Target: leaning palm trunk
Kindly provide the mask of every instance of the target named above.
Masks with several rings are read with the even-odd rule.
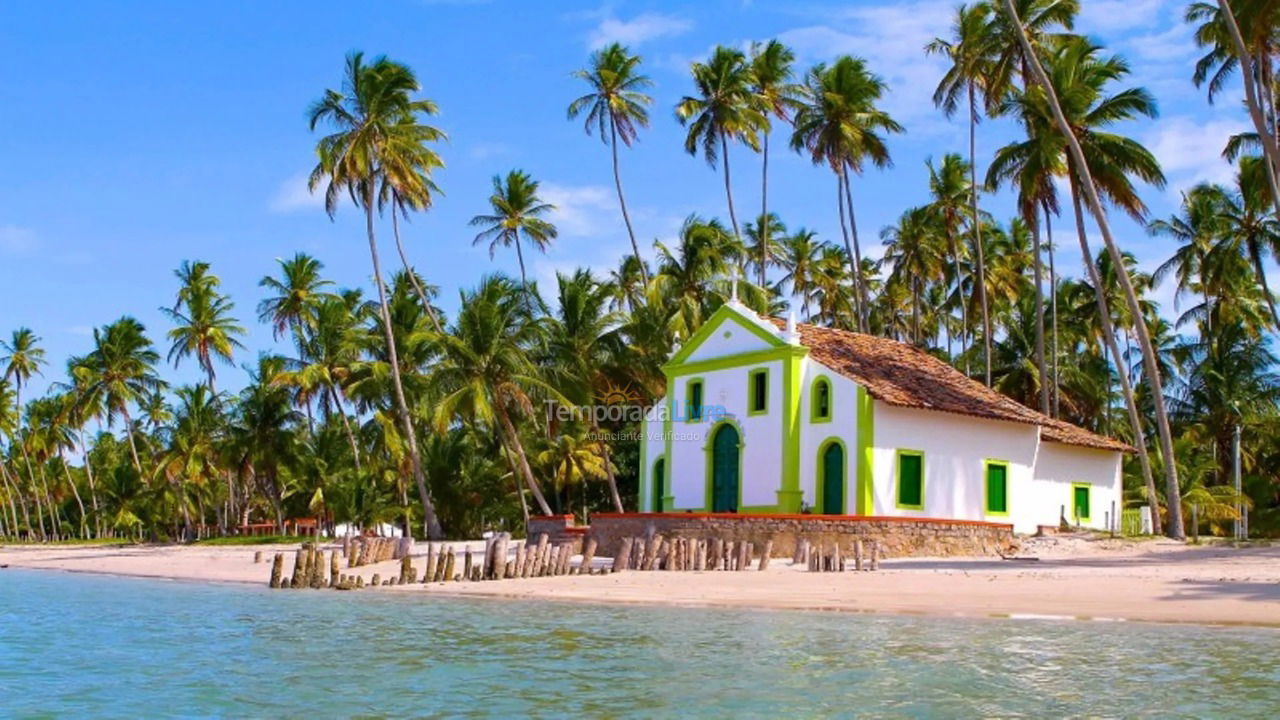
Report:
[[[1048,254],[1049,265],[1048,270],[1051,325],[1050,329],[1051,337],[1052,369],[1051,373],[1052,389],[1052,417],[1059,417],[1060,411],[1058,325],[1057,296],[1057,280],[1051,214],[1047,202],[1045,208],[1045,243]]]
[[[601,453],[601,457],[605,466],[606,476],[612,499],[616,512],[623,513],[624,509],[617,486],[613,465],[611,461],[609,449],[609,444],[603,440],[598,440]],[[599,435],[599,425],[593,413],[591,420],[592,429]]]
[[[398,220],[398,212],[393,202],[391,212],[394,239],[402,265],[424,309],[427,313],[437,333],[443,333],[442,327],[434,310],[431,305],[424,289],[420,283],[415,272],[409,263],[401,241]]]
[[[1039,60],[1033,52],[1012,0],[1003,0],[1004,9],[1017,29],[1020,44],[1039,85],[1044,89],[1056,123],[1067,141],[1071,160],[1078,169],[1086,200],[1103,237],[1109,254],[1117,269],[1117,275],[1134,320],[1135,329],[1142,352],[1146,378],[1150,386],[1160,436],[1163,464],[1166,475],[1166,505],[1169,515],[1167,534],[1175,539],[1184,539],[1185,533],[1181,509],[1181,497],[1170,428],[1159,370],[1151,340],[1137,296],[1112,233],[1083,151],[1061,108],[1056,94]],[[1233,33],[1239,43],[1238,28]],[[1234,17],[1230,17],[1230,24],[1234,28]]]
[[[397,412],[409,449],[413,473],[425,514],[423,520],[424,532],[429,540],[442,537],[442,531],[425,482],[416,435],[403,390],[395,341],[389,313],[386,289],[382,277],[374,227],[374,184],[368,181],[365,194],[366,226],[375,281],[379,295],[381,323],[383,327],[395,396]]]
[[[499,403],[495,406],[495,411],[509,447],[516,459],[521,473],[528,487],[533,494],[543,515],[549,516],[553,513],[548,503],[534,477],[522,444],[515,428],[507,414],[506,409]]]
[[[1031,224],[1033,231],[1033,261],[1035,316],[1035,359],[1038,375],[1040,413],[1049,414],[1048,378],[1046,370],[1044,332],[1044,309],[1042,279],[1042,247],[1040,229],[1038,218],[1039,211],[1033,205]]]
[[[342,418],[344,430],[346,436],[353,453],[354,465],[358,474],[361,470],[361,461],[359,448],[354,435],[350,421],[346,413],[344,404],[338,392],[331,384],[328,388],[330,394],[339,414]]]
[[[836,175],[837,181],[837,203],[842,235],[850,265],[852,280],[854,287],[852,304],[855,314],[855,320],[860,314],[860,297],[859,274],[853,266],[854,260],[853,246],[850,241],[846,219],[846,214],[843,190],[845,179],[843,174],[837,171]],[[860,325],[856,321],[853,325],[854,329],[860,329]],[[834,312],[832,320],[834,323]]]
[[[46,506],[49,512],[52,538],[55,542],[61,539],[61,515],[49,489],[48,479],[45,470],[45,464],[43,461],[38,464],[40,478],[45,498]]]
[[[762,161],[762,200],[760,220],[758,230],[760,234],[761,250],[760,266],[758,275],[760,287],[765,288],[767,284],[767,269],[769,262],[769,238],[768,205],[767,201],[768,193],[769,132],[763,132]]]
[[[955,233],[948,230],[948,239],[953,258],[953,264],[956,277],[956,294],[960,310],[961,320],[959,328],[959,338],[965,374],[969,375],[969,369],[967,337],[968,324],[966,302],[963,278],[960,247],[955,237]]]
[[[1268,162],[1268,180],[1275,210],[1280,216],[1280,189],[1277,185],[1276,173],[1280,170],[1280,148],[1261,107],[1260,95],[1255,84],[1253,65],[1254,61],[1245,44],[1235,17],[1234,12],[1227,0],[1218,0],[1218,5],[1225,19],[1236,57],[1240,64],[1246,104],[1251,118]]]
[[[66,461],[62,454],[61,450],[59,450],[59,456],[64,472],[65,479],[71,488],[80,513],[80,520],[79,524],[81,539],[87,539],[87,520],[85,506],[79,493]]]
[[[12,521],[11,525],[14,538],[17,537],[19,525],[17,506],[15,500],[22,503],[24,516],[26,516],[26,511],[25,502],[18,493],[16,485],[10,477],[8,469],[3,461],[0,461],[0,482],[3,482]],[[4,509],[0,507],[0,512]]]
[[[844,201],[847,210],[849,225],[849,239],[851,246],[854,279],[858,300],[857,318],[859,331],[867,332],[866,317],[869,311],[867,295],[861,272],[862,266],[858,233],[851,192],[850,182],[846,167],[842,166],[841,171],[843,187]]]
[[[986,287],[986,274],[984,250],[981,233],[981,222],[978,203],[978,187],[976,179],[976,134],[977,114],[975,94],[972,82],[968,87],[968,96],[970,108],[969,137],[970,172],[973,237],[977,262],[979,300],[982,314],[985,370],[985,384],[989,387],[992,383],[992,325],[989,311]]]
[[[729,161],[727,139],[723,132],[720,135],[723,168],[724,182],[728,208],[735,239],[739,242],[741,241],[741,236],[734,206],[731,188],[730,177],[730,165]]]
[[[1158,496],[1147,450],[1145,433],[1133,390],[1126,369],[1127,364],[1118,344],[1111,320],[1111,313],[1101,278],[1093,259],[1093,255],[1085,234],[1083,213],[1078,192],[1078,183],[1074,171],[1070,176],[1073,205],[1078,239],[1084,262],[1094,289],[1101,327],[1105,342],[1116,367],[1129,417],[1135,445],[1137,449],[1152,518],[1154,534],[1161,534]]]
[[[94,514],[94,529],[95,537],[102,537],[102,531],[100,509],[97,495],[95,480],[87,446],[84,437],[83,429],[81,429],[78,434],[81,451],[84,458],[84,466],[89,486],[91,498],[91,504]]]
[[[617,145],[618,139],[616,121],[610,111],[610,120],[612,163],[616,189],[621,211],[641,276],[644,285],[648,287],[648,274],[643,261],[629,215],[625,200],[621,181]]]

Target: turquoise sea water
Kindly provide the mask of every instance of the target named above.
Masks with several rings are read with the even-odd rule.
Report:
[[[1280,712],[1280,630],[1021,620],[976,620],[814,613],[624,607],[439,598],[428,594],[299,592],[4,569],[0,574],[0,716],[7,717],[636,717],[1069,717],[1276,717]]]

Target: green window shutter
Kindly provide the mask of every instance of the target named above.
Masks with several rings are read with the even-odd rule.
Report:
[[[821,419],[829,419],[831,410],[830,405],[830,384],[824,380],[818,383],[817,390],[817,417]]]
[[[665,493],[664,483],[665,475],[665,458],[659,458],[655,464],[654,468],[653,487],[653,501],[652,503],[654,512],[661,512],[663,509],[663,497]]]
[[[898,490],[897,505],[901,507],[919,509],[923,507],[923,456],[917,453],[909,453],[903,452],[898,455]]]
[[[1008,489],[1007,484],[1008,470],[1007,465],[992,463],[987,466],[986,512],[1001,514],[1008,512]]]
[[[748,398],[749,402],[749,413],[764,413],[767,409],[767,387],[768,375],[766,369],[752,371],[749,376]]]
[[[701,381],[691,381],[688,386],[688,390],[686,419],[690,421],[700,420],[702,417],[703,393],[703,387]]]

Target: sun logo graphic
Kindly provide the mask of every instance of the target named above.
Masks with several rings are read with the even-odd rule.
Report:
[[[640,398],[632,389],[629,384],[617,385],[610,381],[606,381],[606,384],[597,395],[599,403],[606,406],[626,406],[638,404]]]

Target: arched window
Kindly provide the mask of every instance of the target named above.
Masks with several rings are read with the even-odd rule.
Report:
[[[811,394],[811,421],[817,423],[831,420],[832,414],[832,390],[830,381],[823,376],[813,382]]]

